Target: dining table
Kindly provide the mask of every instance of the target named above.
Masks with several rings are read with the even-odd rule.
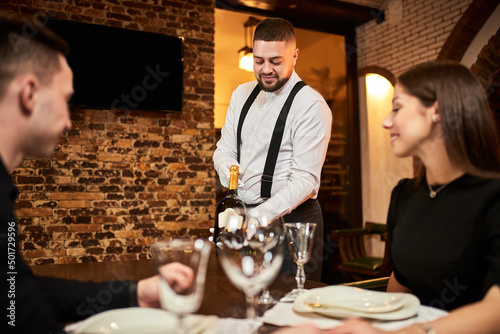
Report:
[[[83,281],[92,281],[96,282],[129,280],[136,281],[156,274],[154,260],[149,258],[135,260],[57,264],[34,265],[30,267],[35,275]],[[246,318],[246,302],[245,295],[230,282],[223,270],[215,250],[213,249],[208,262],[204,296],[200,308],[196,313],[201,315],[214,316],[221,318],[227,318],[242,319]],[[294,276],[279,272],[276,278],[269,288],[271,295],[277,299],[281,298],[287,293],[295,288],[297,283]],[[278,326],[265,324],[258,329],[261,334],[270,333],[278,329]],[[306,279],[305,288],[308,289],[327,286],[327,284]],[[271,306],[267,305],[258,305],[257,310],[260,316]]]
[[[211,320],[216,319],[216,324],[209,333],[221,334],[246,333],[246,330],[239,330],[248,324],[246,317],[246,296],[229,281],[221,265],[215,249],[210,254],[207,270],[204,295],[201,305],[194,317]],[[152,276],[156,274],[154,260],[150,258],[145,258],[134,260],[36,265],[31,267],[35,275],[83,281],[92,281],[97,282],[130,280],[135,281]],[[261,304],[257,306],[257,313],[260,317],[262,325],[257,330],[257,334],[268,334],[287,326],[295,326],[304,323],[313,323],[320,328],[324,329],[338,326],[343,319],[336,314],[332,317],[314,313],[305,314],[295,311],[295,303],[286,300],[286,294],[296,288],[296,281],[294,275],[279,272],[269,288],[271,295],[281,301],[275,305],[265,305]],[[383,329],[398,329],[412,324],[432,321],[447,315],[445,311],[421,305],[416,297],[407,294],[405,305],[402,309],[394,312],[408,312],[408,307],[413,308],[414,312],[393,321],[376,320],[371,323]],[[334,289],[354,289],[350,284],[334,286],[310,280],[306,280],[304,288],[312,292],[321,290],[329,295],[342,294],[343,290]],[[361,290],[372,294],[371,290]],[[348,290],[349,295],[354,291]]]

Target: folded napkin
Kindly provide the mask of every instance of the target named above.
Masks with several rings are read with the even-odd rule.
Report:
[[[293,311],[293,303],[287,303],[279,302],[271,309],[265,312],[262,318],[263,323],[279,326],[296,326],[308,323],[311,323],[321,329],[326,329],[338,326],[342,323],[342,320],[327,317],[313,313],[309,313],[299,314]],[[375,327],[386,330],[394,330],[406,327],[412,324],[432,321],[442,317],[448,314],[447,312],[434,308],[426,306],[420,306],[417,315],[408,319],[397,321],[371,321]]]

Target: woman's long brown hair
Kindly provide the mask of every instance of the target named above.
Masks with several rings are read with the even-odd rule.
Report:
[[[417,65],[398,77],[398,83],[402,85],[409,94],[417,97],[424,106],[429,107],[437,102],[438,110],[446,149],[451,161],[458,166],[463,167],[468,174],[481,177],[500,177],[500,144],[494,118],[488,103],[486,93],[478,80],[471,71],[459,63],[447,61],[436,61]],[[424,175],[425,171],[422,167],[420,178]]]

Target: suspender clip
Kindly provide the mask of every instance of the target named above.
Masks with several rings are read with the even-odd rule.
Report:
[[[267,175],[263,174],[261,178],[261,181],[264,182],[268,182],[272,183],[273,181],[273,176],[269,175]]]

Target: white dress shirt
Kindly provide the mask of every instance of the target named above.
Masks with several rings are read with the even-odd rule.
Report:
[[[316,199],[320,185],[320,176],[330,138],[332,119],[331,111],[322,96],[309,86],[305,86],[295,96],[288,115],[274,174],[270,198],[258,207],[278,217],[287,214],[308,199]],[[260,92],[250,108],[243,124],[241,136],[240,166],[243,170],[242,180],[244,184],[243,188],[238,189],[238,194],[246,204],[256,204],[264,201],[261,197],[261,179],[271,139],[278,116],[295,83],[301,80],[295,71],[285,85],[277,92]],[[253,81],[241,85],[233,92],[223,128],[213,156],[215,170],[221,175],[221,169],[237,163],[237,128],[242,107],[257,83]]]

